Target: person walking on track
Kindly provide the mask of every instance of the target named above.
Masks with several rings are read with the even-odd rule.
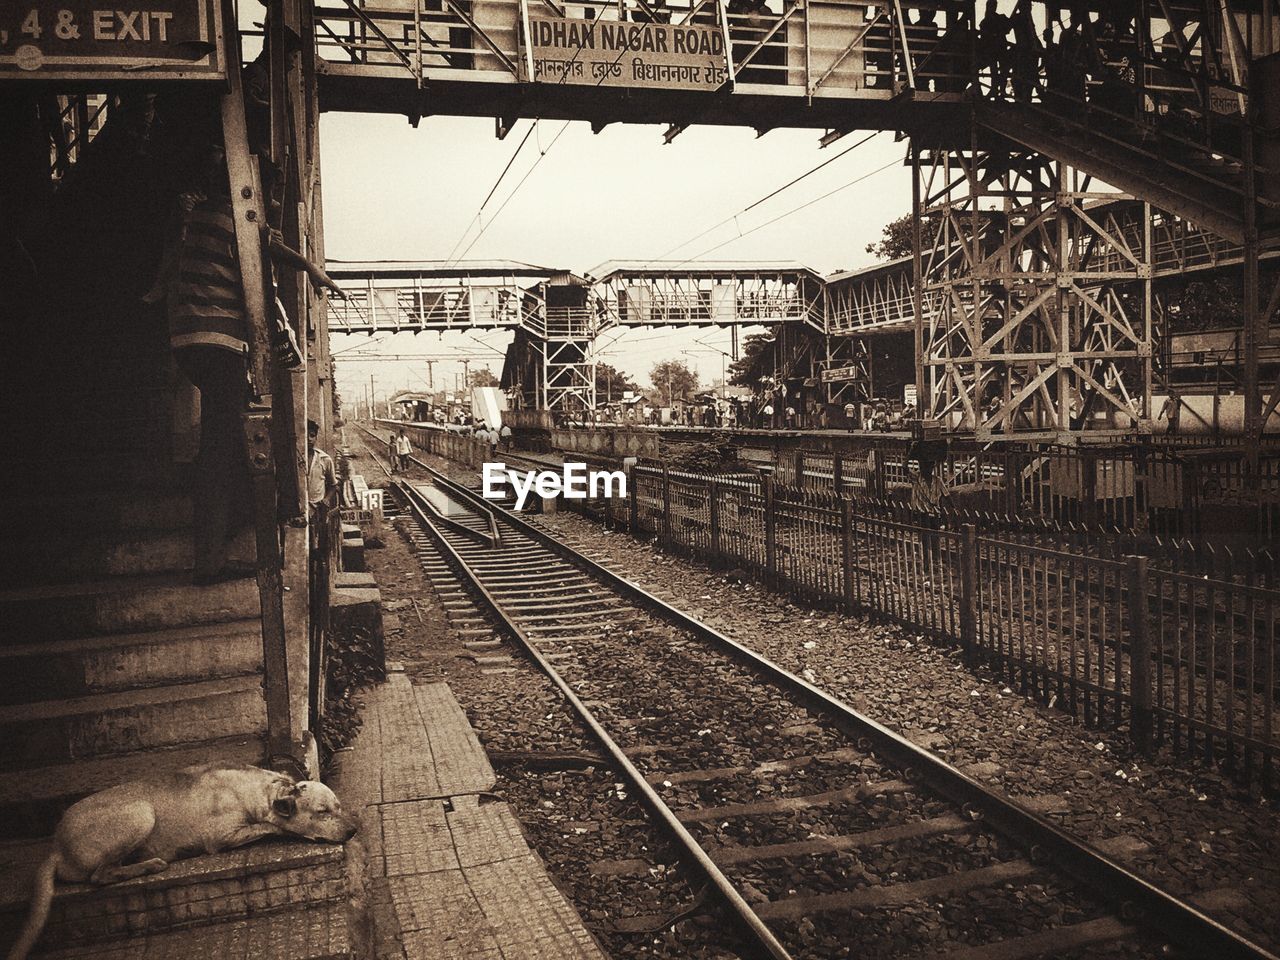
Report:
[[[398,462],[399,471],[407,471],[409,467],[409,458],[412,453],[412,445],[403,428],[401,428],[395,440],[395,446]]]

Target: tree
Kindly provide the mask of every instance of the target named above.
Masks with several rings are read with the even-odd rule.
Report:
[[[620,398],[625,391],[639,392],[640,387],[624,373],[611,365],[597,362],[595,366],[595,379],[597,398],[598,402],[607,402],[613,399]]]
[[[772,373],[772,353],[775,336],[771,334],[751,334],[743,340],[741,357],[728,367],[728,382],[735,385],[753,387],[765,376]]]
[[[880,260],[892,260],[911,255],[913,251],[914,232],[913,215],[907,214],[883,226],[881,241],[866,245],[866,251]]]
[[[495,387],[500,386],[500,380],[486,367],[481,367],[471,372],[469,378],[469,385],[472,387]]]
[[[665,405],[670,406],[674,398],[686,399],[698,386],[699,381],[696,372],[690,370],[682,360],[665,360],[655,365],[650,372],[650,379],[665,399]]]
[[[1181,289],[1167,293],[1164,299],[1164,313],[1167,327],[1166,333],[1188,333],[1239,326],[1243,323],[1244,303],[1238,286],[1219,277],[1211,276],[1185,282]]]

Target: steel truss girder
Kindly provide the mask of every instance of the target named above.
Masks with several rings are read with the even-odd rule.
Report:
[[[1094,203],[1106,196],[1090,189],[1089,178],[1047,157],[1029,152],[994,154],[978,150],[975,142],[968,150],[912,151],[923,238],[918,292],[923,302],[936,305],[932,312],[922,311],[922,359],[929,414],[954,429],[972,430],[979,439],[1013,434],[1072,442],[1090,430],[1125,432],[1150,430],[1152,365],[1150,212],[1144,203],[1143,230],[1129,236],[1113,213]]]
[[[514,279],[477,282],[466,277],[450,282],[419,278],[405,278],[384,282],[371,276],[359,285],[349,280],[341,281],[346,298],[331,298],[328,306],[331,330],[344,333],[413,332],[518,327],[525,321],[522,304],[526,293]]]
[[[1151,268],[1154,282],[1182,278],[1197,272],[1241,269],[1245,259],[1245,247],[1176,216],[1151,208],[1149,221],[1145,218],[1149,207],[1141,201],[1123,198],[1093,201],[1085,212],[1094,219],[1106,219],[1108,230],[1122,234],[1129,249],[1141,248],[1145,231],[1151,229]],[[912,259],[908,257],[830,278],[826,284],[828,333],[834,334],[902,330],[909,330],[914,321],[914,288]],[[1088,272],[1106,278],[1124,266],[1125,255],[1108,244],[1088,251]],[[929,295],[922,305],[926,319],[939,309],[938,297]],[[1280,246],[1259,251],[1260,261],[1280,260]]]
[[[531,340],[540,367],[538,407],[549,411],[562,413],[570,416],[596,410],[594,339],[587,338],[570,340],[536,339]]]
[[[807,271],[764,271],[742,270],[714,275],[694,269],[683,271],[677,268],[666,274],[614,272],[599,282],[596,289],[602,306],[602,325],[635,326],[666,325],[706,326],[769,325],[780,323],[806,323],[824,332],[822,278]]]

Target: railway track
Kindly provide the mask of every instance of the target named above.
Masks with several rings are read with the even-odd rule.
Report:
[[[1272,957],[1197,909],[1157,889],[1112,859],[1136,846],[1123,838],[1105,850],[1091,848],[944,761],[603,568],[518,516],[507,513],[415,458],[429,483],[399,481],[397,494],[416,525],[413,538],[428,538],[444,560],[432,573],[448,578],[450,592],[467,593],[557,686],[604,749],[627,784],[703,875],[746,941],[767,957],[940,956],[995,960],[1043,956],[1155,956]]]

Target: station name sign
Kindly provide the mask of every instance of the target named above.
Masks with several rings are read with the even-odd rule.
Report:
[[[0,80],[149,80],[221,79],[226,76],[220,0],[6,0],[0,3]]]
[[[717,90],[728,78],[723,37],[717,26],[685,25],[544,17],[529,17],[534,82],[596,86],[643,87],[696,90]]]
[[[825,383],[839,382],[857,380],[862,376],[862,369],[857,365],[845,365],[845,366],[826,368],[821,373],[821,380]]]

